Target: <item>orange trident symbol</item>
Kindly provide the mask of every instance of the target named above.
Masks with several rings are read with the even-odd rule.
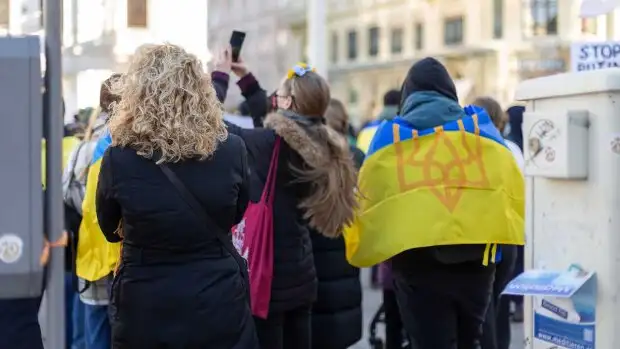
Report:
[[[427,137],[433,137],[431,144],[421,149],[420,138],[417,130],[413,130],[412,149],[407,155],[403,146],[400,142],[399,124],[393,124],[393,133],[397,162],[397,177],[401,192],[404,192],[419,188],[429,189],[449,211],[453,212],[460,200],[465,188],[488,188],[488,180],[482,158],[483,151],[477,115],[473,114],[473,118],[475,130],[475,137],[468,137],[462,120],[458,120],[460,139],[460,144],[453,138],[447,136],[443,127],[436,127],[434,134]]]

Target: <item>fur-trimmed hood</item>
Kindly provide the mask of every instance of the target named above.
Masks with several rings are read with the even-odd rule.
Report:
[[[345,225],[351,222],[353,218],[353,212],[357,205],[355,195],[356,179],[357,175],[346,139],[335,131],[320,123],[313,123],[303,124],[279,112],[268,114],[264,122],[264,127],[271,129],[291,148],[301,156],[307,166],[302,169],[293,168],[290,170],[299,172],[300,180],[310,183],[311,191],[308,197],[299,199],[299,207],[305,211],[304,218],[308,219],[310,226],[322,234],[329,237],[336,237],[340,235]]]

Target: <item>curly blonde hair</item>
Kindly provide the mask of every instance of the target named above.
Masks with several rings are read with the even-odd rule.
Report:
[[[155,152],[161,153],[158,163],[179,161],[190,158],[205,159],[214,153],[219,143],[227,138],[227,130],[222,117],[222,105],[218,100],[209,75],[203,72],[202,65],[196,56],[188,53],[181,47],[170,44],[155,45],[151,44],[142,46],[137,50],[126,73],[112,83],[111,92],[120,97],[120,101],[113,103],[112,114],[109,125],[113,146],[129,147],[135,149],[139,155],[152,159]]]

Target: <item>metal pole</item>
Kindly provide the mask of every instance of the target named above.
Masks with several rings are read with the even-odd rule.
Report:
[[[615,10],[611,11],[605,15],[606,21],[606,40],[611,41],[613,41],[615,37]]]
[[[63,136],[62,91],[61,78],[62,74],[61,51],[62,0],[46,0],[44,12],[46,67],[46,95],[48,99],[46,104],[49,109],[43,112],[47,117],[45,130],[46,140],[46,185],[45,208],[45,228],[51,241],[56,241],[62,237],[64,222],[62,195],[62,140]],[[52,248],[48,269],[48,284],[46,290],[46,308],[45,317],[46,349],[65,349],[65,305],[64,282],[64,248]]]
[[[308,51],[309,63],[316,68],[317,72],[327,79],[328,77],[327,56],[326,52],[327,42],[326,28],[327,24],[326,17],[327,13],[326,4],[326,0],[307,0],[307,21],[308,43]]]

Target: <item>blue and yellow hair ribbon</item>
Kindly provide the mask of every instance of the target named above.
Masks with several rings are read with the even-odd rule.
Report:
[[[298,62],[293,68],[289,69],[287,74],[287,78],[290,79],[294,77],[303,77],[306,73],[311,72],[316,72],[315,68],[314,68],[307,64],[302,62]]]

